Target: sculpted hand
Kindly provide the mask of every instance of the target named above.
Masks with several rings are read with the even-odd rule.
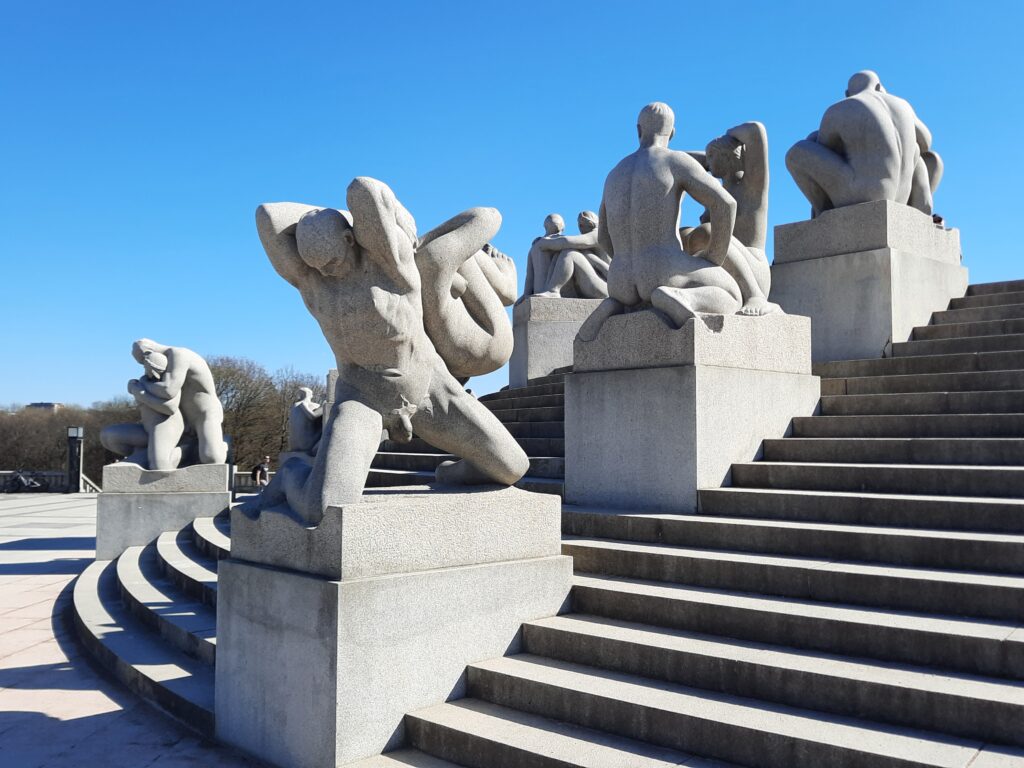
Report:
[[[142,386],[138,379],[131,379],[127,385],[127,390],[129,394],[134,395],[140,392],[145,391]]]

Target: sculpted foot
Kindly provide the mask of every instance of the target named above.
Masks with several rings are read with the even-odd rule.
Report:
[[[622,313],[625,306],[616,299],[606,298],[584,322],[577,334],[577,338],[585,342],[594,341],[605,321],[612,316]]]
[[[743,306],[736,314],[746,316],[763,316],[775,314],[784,314],[784,312],[778,304],[770,302],[765,297],[755,297],[745,302]]]

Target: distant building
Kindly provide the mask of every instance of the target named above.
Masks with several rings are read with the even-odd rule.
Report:
[[[47,410],[53,412],[57,411],[64,407],[62,403],[42,402],[36,402],[34,403],[30,403],[24,407],[27,409],[36,409]]]

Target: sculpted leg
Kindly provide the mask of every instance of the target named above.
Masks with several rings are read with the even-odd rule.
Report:
[[[169,470],[178,468],[181,458],[181,449],[178,445],[184,430],[184,421],[180,411],[167,417],[153,426],[148,447],[149,469],[160,470]]]
[[[586,342],[593,341],[597,336],[605,321],[612,316],[622,313],[625,305],[614,298],[606,298],[587,318],[581,326],[576,337]]]
[[[148,435],[142,424],[138,423],[109,425],[100,431],[100,441],[104,448],[109,451],[125,458],[130,463],[145,464],[147,460]]]
[[[685,288],[663,286],[654,290],[651,295],[651,302],[653,306],[668,315],[677,327],[681,327],[684,323],[698,313],[715,314],[733,314],[736,310],[736,300],[730,293],[716,286],[704,286]]]
[[[371,462],[379,446],[383,420],[378,412],[356,399],[347,399],[336,404],[325,426],[319,449],[311,470],[307,464],[297,459],[288,462],[278,474],[281,482],[267,496],[264,507],[277,502],[282,493],[291,507],[308,525],[318,523],[327,507],[350,503],[360,499]],[[339,385],[339,396],[344,388]]]
[[[928,171],[930,189],[933,195],[936,191],[942,179],[944,171],[944,164],[940,156],[935,151],[927,151],[922,154],[922,158]]]
[[[412,424],[416,434],[435,446],[461,457],[460,461],[447,463],[437,469],[437,480],[442,483],[463,484],[497,483],[512,485],[525,475],[529,468],[529,459],[505,427],[487,408],[465,392],[453,378],[439,372],[434,379],[429,397],[430,407],[419,409],[412,417]]]
[[[531,247],[528,257],[528,276],[532,275],[532,281],[528,280],[524,288],[524,296],[535,295],[544,291],[549,282],[552,265],[552,253],[541,248],[539,238]]]
[[[737,314],[758,316],[783,312],[780,306],[768,301],[767,297],[770,286],[770,268],[765,257],[754,249],[750,249],[734,237],[732,241],[725,262],[721,265],[734,278],[739,288],[744,303]]]
[[[838,206],[848,204],[855,181],[851,169],[844,159],[827,147],[815,141],[803,140],[796,143],[786,155],[786,165],[796,183],[812,205],[812,212],[814,216]]]
[[[193,404],[190,412],[192,427],[195,431],[198,441],[198,459],[200,463],[207,463],[214,464],[225,463],[227,459],[228,447],[223,437],[222,425],[223,421],[223,409],[219,400],[211,395],[200,393]]]
[[[475,253],[475,262],[493,290],[504,307],[512,305],[516,298],[518,289],[517,273],[514,261],[504,253],[489,247]]]
[[[556,297],[562,295],[562,289],[571,281],[575,279],[577,289],[577,293],[580,298],[605,298],[608,294],[607,282],[598,274],[594,267],[582,252],[572,250],[566,250],[559,253],[554,262],[544,295]]]
[[[916,163],[911,183],[911,188],[908,200],[908,205],[928,215],[933,214],[933,205],[932,192],[929,169],[923,157],[919,157]]]

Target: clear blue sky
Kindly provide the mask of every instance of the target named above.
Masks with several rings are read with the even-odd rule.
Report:
[[[808,207],[783,167],[785,149],[816,128],[823,109],[841,97],[850,73],[875,68],[890,91],[908,99],[932,130],[947,171],[935,207],[960,230],[972,282],[1024,277],[1020,254],[1020,188],[1024,164],[1016,135],[1024,121],[1021,42],[1024,2],[649,2],[362,3],[78,2],[23,3],[7,0],[0,25],[0,333],[0,403],[45,400],[84,404],[119,394],[138,368],[129,356],[130,341],[143,335],[212,355],[247,356],[269,367],[321,373],[333,365],[330,351],[295,291],[273,272],[254,233],[253,210],[259,202],[288,200],[342,207],[346,184],[356,175],[372,175],[390,184],[424,231],[474,204],[496,206],[505,217],[495,245],[516,258],[522,279],[525,254],[546,213],[559,210],[570,222],[580,209],[597,208],[605,173],[635,146],[635,114],[650,100],[666,100],[677,112],[676,148],[699,148],[731,126],[754,118],[768,125],[772,169],[771,224],[807,218]],[[508,381],[504,370],[470,384],[479,392],[497,389]]]

